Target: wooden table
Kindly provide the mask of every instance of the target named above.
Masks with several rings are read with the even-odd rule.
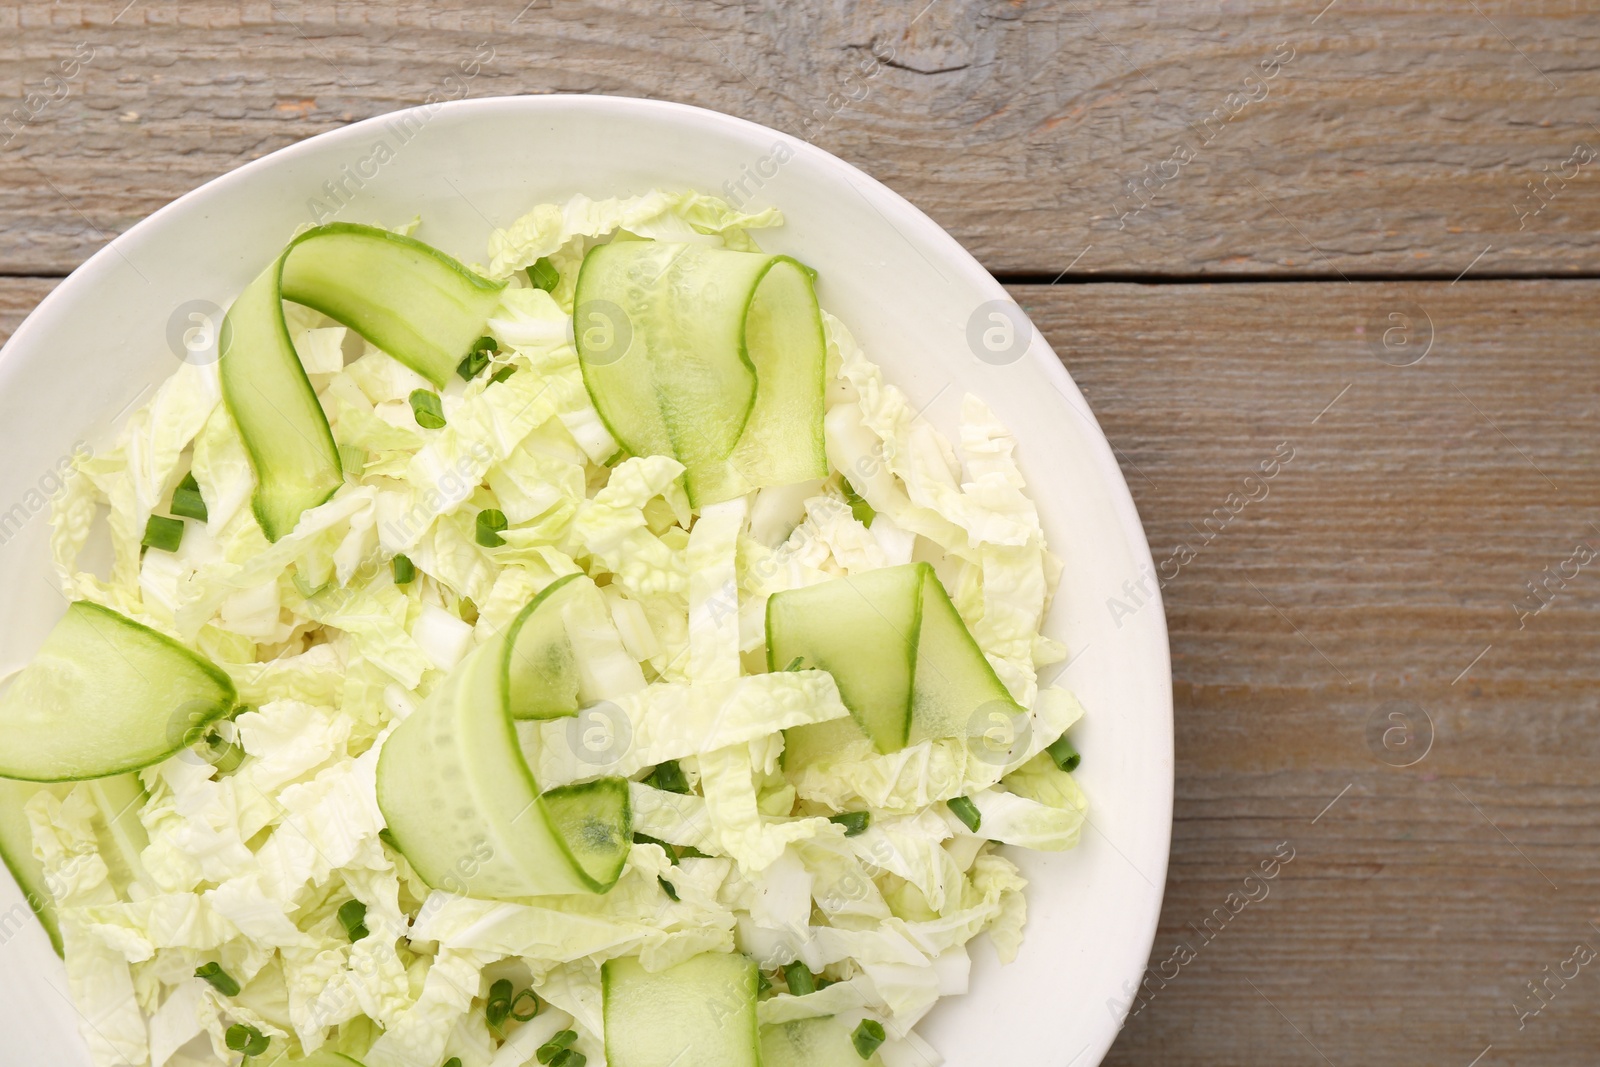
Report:
[[[663,0],[347,3],[19,2],[0,8],[0,72],[28,121],[0,129],[0,337],[65,274],[114,234],[206,179],[317,132],[434,97],[568,91],[665,97],[739,114],[813,140],[887,182],[935,217],[1008,284],[1066,361],[1117,449],[1158,561],[1168,562],[1178,761],[1172,864],[1147,1001],[1110,1054],[1110,1064],[1594,1064],[1600,1051],[1600,960],[1579,966],[1575,947],[1600,945],[1600,487],[1595,329],[1600,326],[1600,10],[1567,0],[1107,2],[1091,0],[917,0],[889,5]],[[1230,915],[1229,894],[1284,841],[1295,854],[1267,895]],[[1262,496],[1237,506],[1246,474],[1286,447],[1293,455]],[[469,81],[449,76],[484,44],[494,55]]]

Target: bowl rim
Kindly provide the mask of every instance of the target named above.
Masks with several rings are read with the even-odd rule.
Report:
[[[856,166],[802,138],[764,124],[695,105],[632,96],[592,93],[540,93],[478,97],[433,102],[376,114],[368,118],[317,133],[253,159],[188,190],[118,234],[61,279],[30,311],[0,349],[0,376],[47,324],[58,304],[78,299],[82,276],[97,272],[170,216],[182,212],[207,193],[256,180],[257,173],[327,147],[330,142],[358,141],[401,116],[422,115],[430,122],[444,112],[458,119],[477,113],[558,109],[643,115],[745,137],[778,137],[817,166],[832,172],[862,195],[895,229],[916,231],[919,239],[940,245],[940,255],[963,267],[966,278],[995,300],[1017,303],[1001,283],[947,230],[900,194]],[[1113,974],[1127,997],[1103,1043],[1094,1039],[1078,1055],[1093,1053],[1097,1063],[1113,1045],[1136,999],[1158,931],[1170,863],[1175,783],[1173,701],[1170,636],[1159,584],[1147,603],[1156,607],[1151,624],[1160,640],[1160,698],[1155,711],[1167,772],[1157,778],[1159,793],[1150,799],[1164,816],[1157,830],[1159,853],[1149,857],[1157,887],[1142,917],[1137,971]],[[1102,427],[1058,355],[1038,327],[1032,327],[1038,344],[1030,346],[1025,356],[1094,432],[1085,438],[1094,455],[1094,463],[1135,562],[1146,573],[1156,573],[1149,542],[1128,485]]]

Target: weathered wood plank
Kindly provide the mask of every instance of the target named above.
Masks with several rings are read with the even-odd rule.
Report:
[[[1591,982],[1572,981],[1536,1016],[1518,1017],[1540,1004],[1523,983],[1557,970],[1580,941],[1600,949],[1592,902],[1600,885],[1600,775],[1600,582],[1594,564],[1568,563],[1538,614],[1519,619],[1528,580],[1559,571],[1580,544],[1600,553],[1600,485],[1594,419],[1600,408],[1600,372],[1591,361],[1600,285],[1591,281],[1456,284],[1017,287],[1014,291],[1064,358],[1120,455],[1159,565],[1186,543],[1198,553],[1166,585],[1176,696],[1177,803],[1172,863],[1146,1008],[1128,1024],[1108,1064],[1414,1063],[1465,1066],[1492,1043],[1484,1063],[1585,1062],[1600,1041],[1600,1013]],[[1369,339],[1391,310],[1410,306],[1431,315],[1434,345],[1421,362],[1400,368],[1378,362]],[[1408,769],[1403,729],[1382,743],[1390,709],[1432,725],[1432,750]],[[1296,853],[1274,881],[1243,881],[1283,841]],[[1244,483],[1283,441],[1294,450],[1274,478]],[[1262,897],[1230,916],[1229,893]],[[1227,922],[1212,918],[1213,941],[1193,931],[1220,907]],[[1228,494],[1257,498],[1230,510]]]
[[[1591,563],[1562,583],[1561,567],[1580,542],[1600,552],[1600,479],[1594,421],[1600,410],[1600,372],[1590,359],[1600,306],[1600,281],[1380,285],[1026,286],[1012,290],[1064,358],[1120,455],[1159,565],[1187,543],[1195,557],[1164,572],[1177,704],[1177,800],[1172,863],[1147,1006],[1130,1021],[1109,1064],[1418,1063],[1464,1067],[1491,1043],[1485,1062],[1585,1062],[1600,1041],[1600,1014],[1590,982],[1552,983],[1543,1009],[1523,984],[1559,969],[1579,941],[1600,948],[1593,903],[1600,890],[1600,776],[1600,578]],[[1402,309],[1414,315],[1410,343],[1433,346],[1408,368],[1379,363],[1371,339]],[[0,336],[55,283],[47,279],[0,279]],[[1558,575],[1541,610],[1522,620],[1516,610],[1541,572]],[[1244,881],[1284,841],[1295,855],[1270,881]],[[1382,736],[1390,709],[1408,713],[1417,732]],[[1259,468],[1286,441],[1293,452],[1270,479]],[[1420,744],[1431,722],[1432,745],[1420,762],[1401,768]],[[1132,595],[1106,615],[1141,609]],[[1406,348],[1376,348],[1397,363]]]
[[[4,343],[32,310],[59,282],[52,278],[0,278],[0,344]]]
[[[996,272],[1273,273],[1456,275],[1487,250],[1474,270],[1512,275],[1600,271],[1600,159],[1578,158],[1598,149],[1600,16],[1568,0],[1437,0],[1419,4],[1311,3],[1048,0],[913,0],[883,5],[598,0],[514,2],[182,3],[154,0],[65,3],[23,0],[0,11],[0,272],[65,273],[115,233],[207,179],[304,137],[429,98],[523,93],[594,92],[667,98],[732,112],[814,140],[907,194]],[[457,67],[485,43],[495,55],[464,82]]]

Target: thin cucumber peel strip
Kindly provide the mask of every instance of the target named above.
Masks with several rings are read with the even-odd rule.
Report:
[[[16,677],[0,700],[0,776],[31,781],[66,781],[108,777],[154,765],[201,738],[209,725],[235,708],[236,691],[227,673],[169,637],[102,606],[80,600],[70,605],[31,663]]]
[[[312,229],[294,239],[281,255],[239,295],[227,314],[222,331],[220,374],[224,400],[243,440],[258,478],[253,510],[268,540],[276,541],[291,531],[303,512],[326,501],[343,481],[342,463],[325,415],[290,338],[282,307],[284,299],[324,312],[442,388],[483,332],[487,319],[498,303],[503,285],[477,276],[456,261],[424,243],[382,229],[350,223],[334,223]]]
[[[1017,728],[1025,711],[1013,701],[972,636],[929,564],[913,562],[773,594],[767,605],[768,668],[774,672],[795,661],[831,672],[852,718],[787,730],[784,766],[798,766],[837,751],[844,744],[865,734],[879,751],[887,754],[924,740],[972,735],[968,740],[995,749],[988,734]]]
[[[730,499],[761,487],[793,484],[827,475],[823,428],[826,349],[811,273],[791,257],[651,241],[623,241],[595,247],[586,256],[575,289],[574,337],[585,382],[601,419],[624,449],[633,456],[667,455],[685,464],[685,488],[695,507]]]
[[[32,845],[32,828],[25,811],[26,802],[38,791],[52,789],[63,795],[67,787],[0,779],[0,859],[10,871],[28,904],[37,916],[58,956],[64,954],[58,919],[44,864],[34,855]]]
[[[739,953],[704,952],[664,970],[647,972],[638,957],[617,957],[603,963],[601,975],[606,1061],[610,1067],[666,1067],[670,1064],[724,1067],[762,1067],[761,1042],[757,1012],[758,971],[754,961]]]
[[[632,842],[628,782],[610,777],[542,794],[519,748],[513,712],[533,705],[543,717],[571,699],[570,715],[577,710],[565,662],[552,662],[551,697],[535,701],[527,691],[540,680],[542,662],[524,663],[534,650],[548,648],[545,614],[559,612],[566,597],[558,594],[576,584],[562,582],[538,595],[506,630],[473,651],[388,738],[381,753],[377,775],[377,796],[393,843],[429,886],[478,898],[512,900],[549,894],[607,892],[620,875]]]

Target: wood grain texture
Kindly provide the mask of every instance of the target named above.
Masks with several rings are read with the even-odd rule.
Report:
[[[1151,974],[1168,976],[1180,941],[1196,952],[1129,1022],[1107,1062],[1114,1065],[1425,1064],[1464,1067],[1492,1044],[1482,1063],[1590,1064],[1600,1041],[1600,992],[1589,972],[1552,992],[1542,1011],[1524,984],[1558,970],[1579,942],[1600,948],[1600,829],[1593,816],[1600,800],[1600,560],[1578,569],[1531,618],[1518,618],[1527,580],[1559,570],[1580,543],[1600,553],[1600,467],[1595,462],[1600,373],[1591,357],[1600,320],[1600,282],[1018,286],[1013,291],[1072,371],[1119,455],[1159,565],[1194,549],[1163,590],[1172,643],[1178,761],[1173,855]],[[0,338],[54,283],[48,279],[0,279]],[[1295,856],[1270,882],[1244,880],[1285,841]],[[1409,350],[1381,341],[1391,313],[1410,315]],[[1269,479],[1259,473],[1285,442],[1292,454]],[[1382,738],[1397,708],[1416,730]],[[1388,765],[1409,760],[1431,733],[1427,755],[1408,768]],[[1397,368],[1390,361],[1427,349],[1421,362]],[[1230,892],[1258,900],[1230,914]],[[1132,596],[1106,614],[1141,608]]]
[[[55,278],[0,278],[0,346],[4,343],[33,309],[59,282]]]
[[[1592,360],[1600,282],[1017,287],[1013,292],[1062,355],[1119,454],[1159,565],[1185,544],[1197,551],[1164,588],[1176,694],[1177,794],[1172,862],[1146,1006],[1125,1028],[1108,1064],[1435,1064],[1465,1067],[1492,1043],[1483,1063],[1589,1064],[1600,1041],[1600,990],[1589,973],[1554,991],[1539,1016],[1518,1017],[1539,1004],[1523,984],[1557,970],[1581,941],[1600,950],[1600,829],[1592,815],[1600,801],[1600,560],[1579,568],[1534,616],[1518,618],[1527,580],[1558,571],[1580,543],[1600,554],[1599,370]],[[1411,341],[1432,346],[1420,363],[1394,368],[1375,359],[1372,335],[1393,309],[1425,309]],[[1243,881],[1283,841],[1296,853],[1274,881]],[[1285,441],[1294,456],[1258,488],[1244,480]],[[1418,733],[1382,743],[1391,710],[1407,712]],[[1420,763],[1398,769],[1417,752],[1431,721],[1432,746]],[[1229,893],[1260,896],[1256,903],[1228,908]],[[1211,940],[1195,932],[1220,907]],[[1229,493],[1257,498],[1230,511]]]
[[[815,141],[908,195],[996,272],[1025,275],[1306,276],[1321,284],[1015,286],[1013,291],[1062,355],[1117,450],[1165,580],[1177,709],[1177,802],[1171,870],[1144,1006],[1128,1023],[1107,1063],[1189,1065],[1592,1063],[1600,1040],[1600,994],[1590,973],[1531,992],[1585,943],[1600,948],[1600,654],[1600,561],[1572,569],[1580,545],[1600,552],[1600,371],[1592,360],[1600,302],[1596,280],[1474,281],[1479,275],[1600,275],[1600,159],[1577,165],[1579,147],[1600,149],[1600,12],[1569,0],[1290,3],[1047,0],[923,0],[881,5],[680,0],[466,3],[22,3],[0,10],[0,274],[61,274],[142,217],[209,178],[305,137],[436,96],[595,91],[670,99],[728,111]],[[56,283],[45,277],[0,278],[0,338]],[[445,81],[485,41],[496,58],[459,88]],[[1285,841],[1296,857],[1270,882],[1244,880]],[[1436,283],[1344,284],[1370,274],[1440,278]],[[1264,884],[1268,895],[1230,915],[1228,903]],[[1106,613],[1148,609],[1136,589]]]
[[[1449,279],[1467,268],[1507,276],[1600,272],[1600,160],[1577,162],[1578,145],[1599,151],[1600,14],[1573,0],[1234,1],[966,0],[783,4],[762,0],[534,0],[323,3],[21,0],[0,9],[0,273],[65,273],[114,234],[196,185],[273,150],[350,122],[437,97],[591,91],[672,99],[749,117],[828,148],[909,196],[996,272],[1141,274],[1428,274]],[[457,66],[486,42],[496,58],[462,82]]]

